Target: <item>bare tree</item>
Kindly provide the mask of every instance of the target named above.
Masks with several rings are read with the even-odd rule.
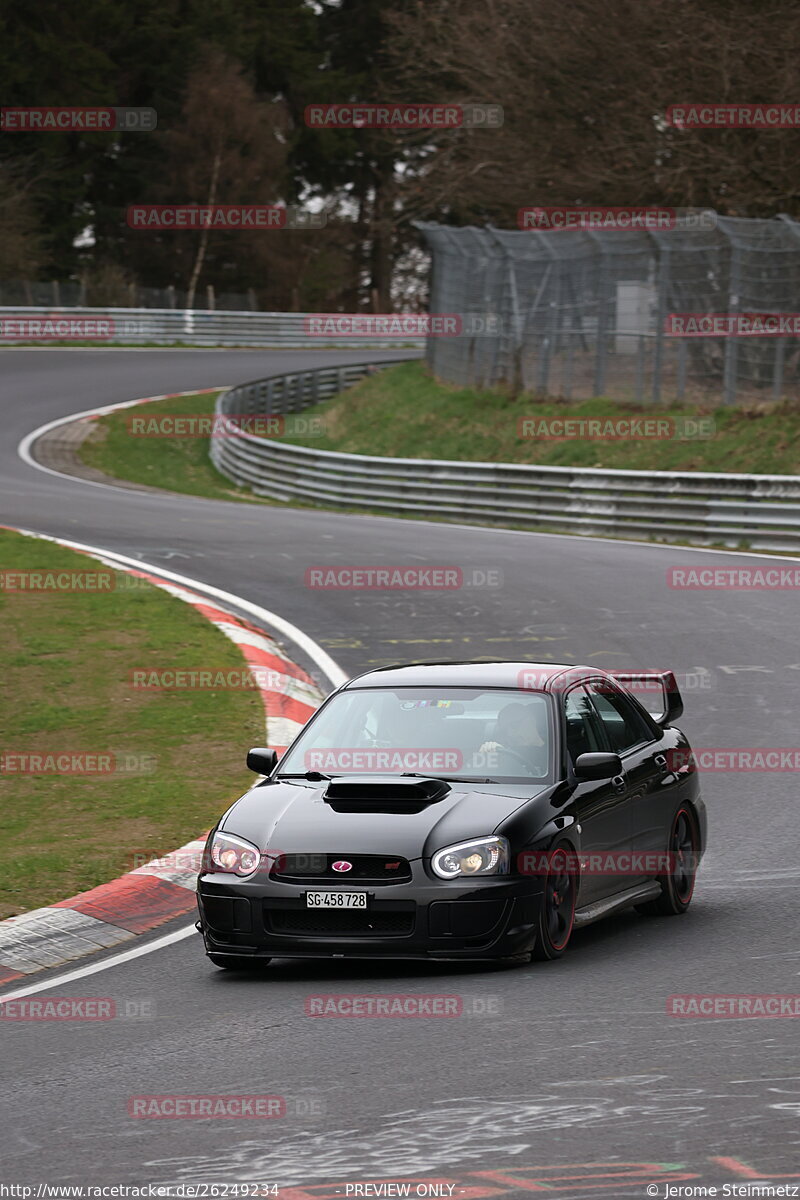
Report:
[[[153,187],[159,198],[178,203],[219,204],[264,204],[279,201],[286,172],[288,115],[284,103],[261,100],[239,66],[214,46],[207,49],[190,74],[180,122],[164,134],[169,174]],[[257,258],[266,265],[270,256],[266,241],[276,234],[259,230],[250,231],[228,230],[205,226],[199,229],[154,235],[162,239],[166,255],[182,267],[187,284],[187,307],[191,307],[204,268],[212,267],[218,278],[225,261]],[[236,239],[236,250],[231,254],[229,239]]]
[[[405,211],[462,222],[486,219],[513,225],[517,208],[530,204],[588,203],[710,206],[733,215],[761,216],[800,208],[800,176],[794,131],[682,130],[668,126],[663,118],[669,105],[690,102],[794,102],[797,93],[800,10],[777,0],[678,0],[666,10],[660,0],[555,0],[426,0],[410,11],[393,13],[388,19],[393,31],[390,46],[397,95],[469,103],[500,103],[506,112],[503,128],[436,133],[419,146],[413,169],[404,173]]]

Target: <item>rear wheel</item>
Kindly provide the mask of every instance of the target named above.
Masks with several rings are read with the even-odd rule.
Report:
[[[659,877],[662,891],[658,898],[636,907],[636,911],[643,915],[680,915],[686,912],[690,904],[694,890],[699,848],[699,840],[696,821],[688,808],[680,807],[674,820],[667,849],[669,857],[669,873]]]
[[[222,969],[241,972],[258,973],[270,963],[271,959],[266,957],[223,955],[208,954],[210,961],[216,966]]]
[[[559,845],[551,852],[542,901],[537,939],[533,951],[533,958],[539,961],[548,961],[561,957],[567,947],[573,928],[576,902],[577,882],[573,864],[574,852],[568,845]]]

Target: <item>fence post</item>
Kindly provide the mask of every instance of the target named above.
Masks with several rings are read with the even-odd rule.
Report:
[[[637,340],[636,364],[635,379],[635,399],[637,403],[640,403],[643,397],[644,379],[644,362],[645,358],[644,347],[645,339],[644,335],[640,333]]]
[[[598,271],[599,280],[598,301],[597,338],[593,386],[593,396],[602,396],[605,390],[606,362],[608,347],[609,301],[609,273],[606,254],[601,245],[599,252]],[[590,232],[589,235],[598,245],[596,235]]]
[[[653,378],[652,397],[654,404],[660,403],[663,365],[663,357],[670,263],[669,251],[662,241],[657,245],[658,255],[658,280],[654,358],[653,367]]]
[[[737,372],[738,344],[736,337],[728,336],[725,340],[723,380],[724,396],[724,401],[726,405],[735,403],[737,381],[736,376]],[[739,248],[728,233],[723,230],[727,237],[731,257],[730,266],[729,294],[727,312],[732,313],[738,313],[740,306],[740,288],[741,284]]]
[[[678,344],[677,394],[678,400],[682,402],[685,395],[688,353],[688,345],[685,338],[680,338]]]
[[[776,341],[773,381],[773,399],[776,403],[780,401],[783,387],[783,377],[786,342],[783,337],[779,337]]]

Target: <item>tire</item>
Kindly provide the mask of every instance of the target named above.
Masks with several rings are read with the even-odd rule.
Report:
[[[258,973],[272,961],[267,957],[224,955],[217,955],[209,953],[208,957],[213,964],[221,969],[241,972]]]
[[[577,892],[577,879],[574,869],[570,869],[569,862],[574,859],[574,852],[571,846],[563,843],[555,847],[550,853],[536,941],[532,953],[533,959],[537,961],[551,961],[561,957],[567,948],[573,930]]]
[[[673,916],[682,915],[688,910],[694,891],[699,851],[699,840],[697,822],[691,810],[683,805],[676,814],[670,833],[667,851],[672,857],[674,868],[670,873],[659,877],[662,891],[658,898],[635,907],[637,912],[646,916]]]

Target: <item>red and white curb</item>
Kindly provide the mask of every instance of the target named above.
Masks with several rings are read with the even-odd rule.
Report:
[[[27,465],[40,471],[63,478],[72,478],[78,480],[84,485],[94,487],[113,487],[117,485],[96,480],[84,479],[78,476],[68,476],[63,472],[38,462],[33,455],[33,447],[42,436],[62,426],[94,421],[103,416],[122,410],[158,401],[219,392],[226,390],[227,384],[218,387],[204,388],[144,397],[97,407],[63,417],[57,418],[38,427],[25,436],[20,442],[17,448],[18,455]]]
[[[171,853],[79,895],[0,922],[0,985],[124,942],[177,916],[194,911],[196,878],[205,841],[205,835]],[[324,693],[305,671],[293,662],[270,635],[189,587],[168,582],[144,569],[136,570],[98,552],[90,556],[106,565],[144,579],[195,608],[238,646],[247,664],[254,669],[254,681],[264,703],[269,744],[280,752],[287,747],[324,698]],[[13,531],[77,549],[70,541],[23,530]]]

